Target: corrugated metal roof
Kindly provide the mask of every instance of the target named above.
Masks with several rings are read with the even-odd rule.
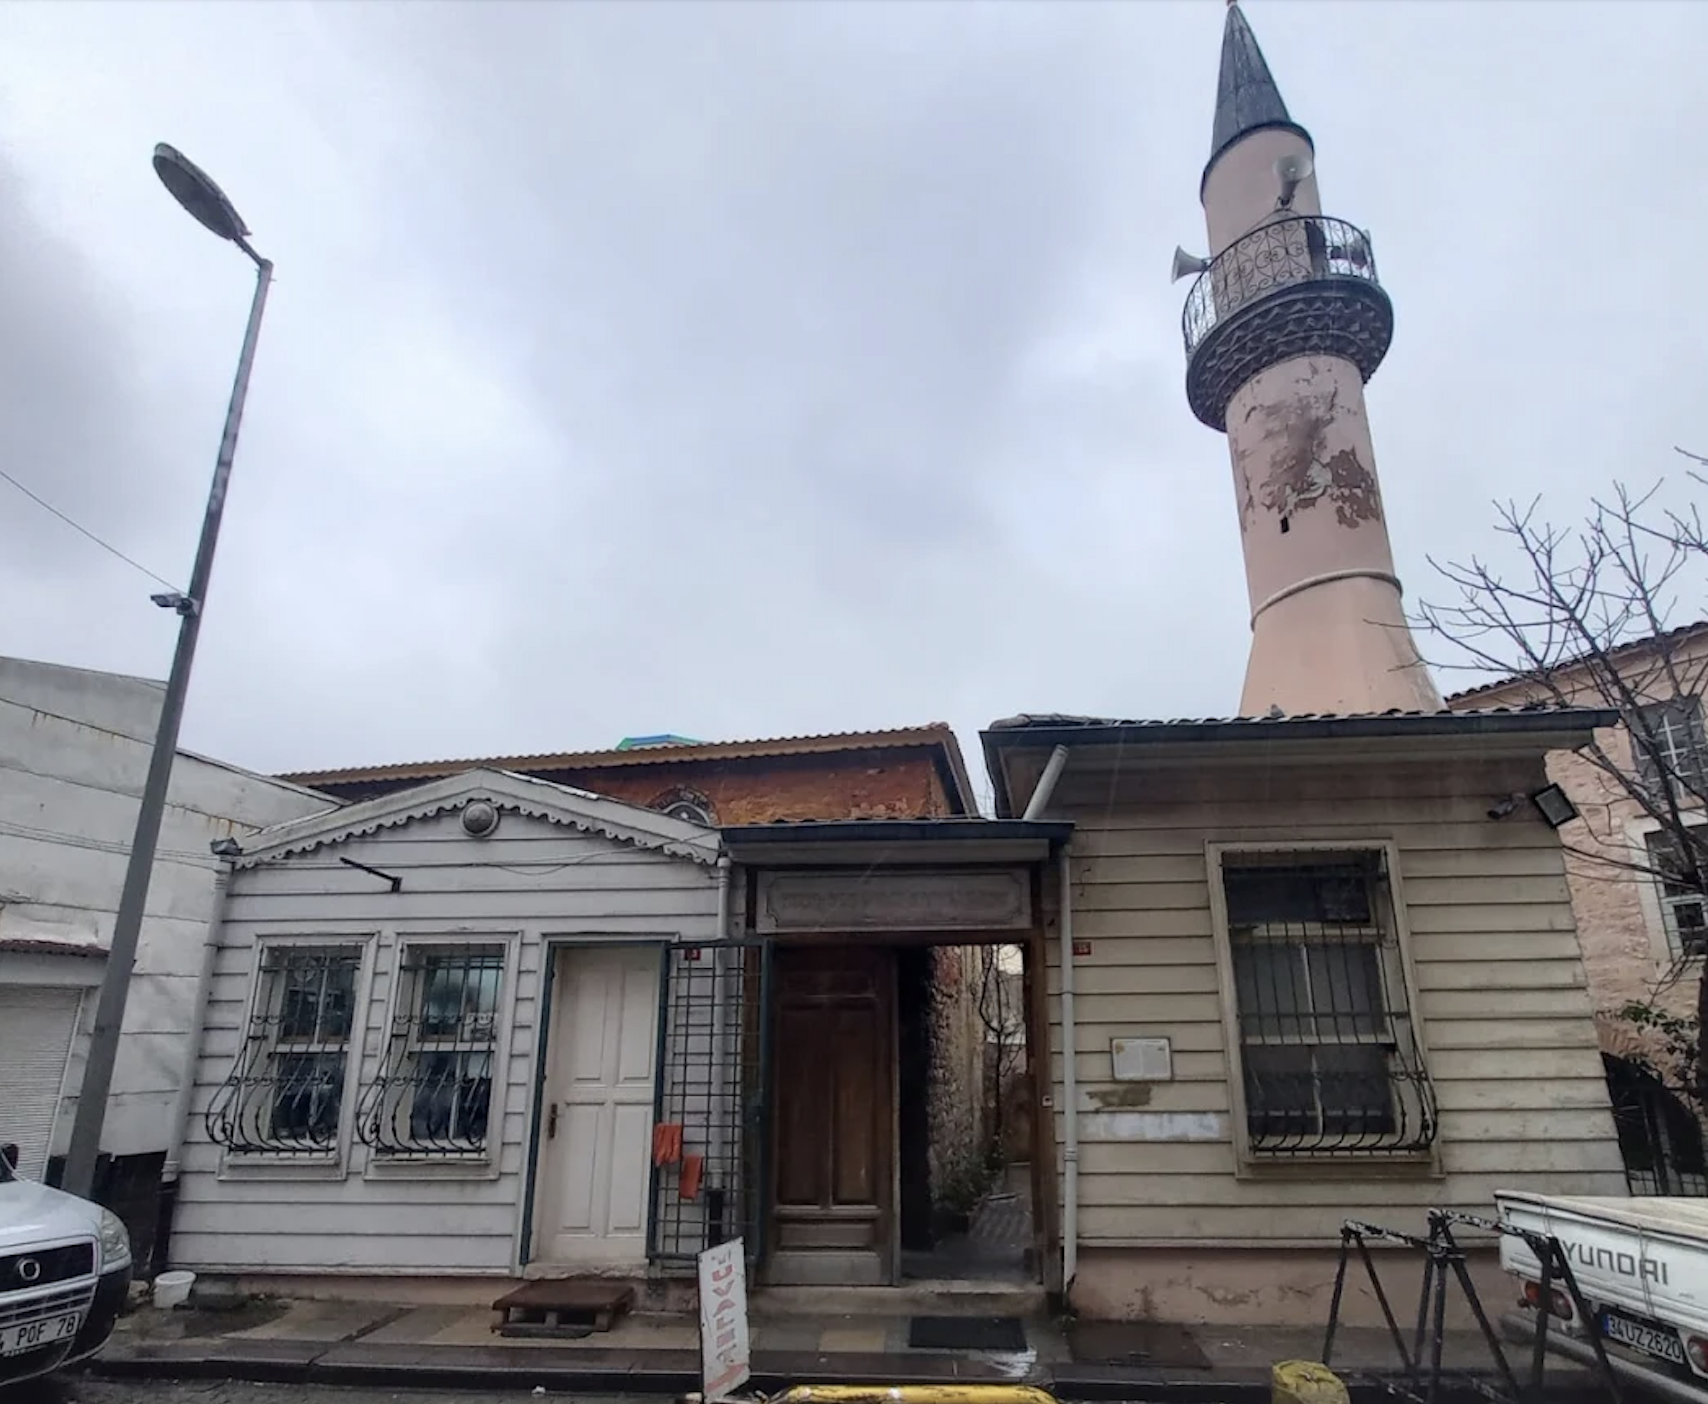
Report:
[[[1280,728],[1305,723],[1360,722],[1382,719],[1456,719],[1480,717],[1551,714],[1574,715],[1585,709],[1548,704],[1528,704],[1523,706],[1482,709],[1444,709],[1428,712],[1393,709],[1384,712],[1350,713],[1271,714],[1257,717],[1220,717],[1157,719],[1122,719],[1052,713],[1020,715],[991,722],[986,733],[1047,729],[1084,729],[1245,728]]]
[[[1698,620],[1684,625],[1620,645],[1609,651],[1607,655],[1610,660],[1618,660],[1663,642],[1678,643],[1700,631],[1708,630],[1708,620]],[[1449,703],[1495,691],[1526,681],[1532,674],[1522,673],[1512,675],[1451,694],[1444,700]],[[1584,654],[1565,660],[1544,671],[1555,673],[1570,670],[1588,661],[1590,655]]]
[[[642,765],[679,764],[696,760],[731,760],[926,745],[943,746],[969,807],[977,803],[953,729],[945,722],[934,722],[925,725],[864,732],[830,733],[770,738],[561,753],[542,753],[516,756],[433,760],[333,770],[284,773],[280,778],[306,786],[398,779],[429,779],[467,769],[479,768],[519,772],[602,769]]]

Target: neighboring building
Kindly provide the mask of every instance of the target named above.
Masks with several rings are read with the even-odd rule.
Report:
[[[1632,1023],[1623,1013],[1630,1004],[1645,1005],[1678,1019],[1694,1022],[1708,925],[1701,894],[1693,887],[1665,880],[1676,861],[1667,827],[1649,813],[1624,782],[1589,756],[1562,749],[1548,757],[1548,775],[1571,799],[1580,816],[1561,830],[1568,847],[1567,874],[1601,1047],[1618,1117],[1627,1172],[1633,1193],[1708,1194],[1700,1117],[1677,1092],[1683,1077],[1662,1035]],[[1701,692],[1708,677],[1708,622],[1698,622],[1617,648],[1606,656],[1664,752],[1661,767],[1633,746],[1629,716],[1595,735],[1600,751],[1619,771],[1659,790],[1660,771],[1686,783],[1678,793],[1687,819],[1708,823],[1694,797],[1708,787],[1708,753]],[[1511,677],[1456,694],[1447,701],[1454,710],[1512,706],[1557,699],[1598,706],[1614,691],[1581,660],[1551,669],[1546,676]]]
[[[156,682],[24,660],[0,659],[0,1140],[19,1144],[24,1175],[56,1177],[68,1136],[163,690]],[[96,1193],[126,1217],[141,1262],[152,1244],[169,1137],[191,1039],[194,999],[217,868],[209,844],[328,806],[326,796],[181,751],[175,763],[103,1132]]]
[[[290,774],[285,779],[348,801],[365,799],[479,767],[532,776],[714,826],[832,818],[919,818],[976,814],[978,805],[952,728],[938,724],[882,731],[727,742],[701,742],[673,736],[631,738],[612,750],[403,764]]]

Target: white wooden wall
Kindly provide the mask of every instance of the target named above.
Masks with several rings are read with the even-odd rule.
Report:
[[[507,812],[493,838],[469,840],[454,812],[234,874],[194,1095],[171,1251],[173,1265],[207,1271],[507,1273],[517,1264],[541,1021],[547,939],[709,941],[716,926],[716,874],[710,867]],[[508,1027],[501,1029],[491,1122],[498,1155],[488,1171],[450,1164],[377,1167],[349,1126],[356,1098],[380,1067],[399,942],[414,936],[454,934],[465,940],[514,940],[514,954],[506,975]],[[344,1093],[346,1125],[337,1167],[234,1167],[208,1139],[203,1116],[240,1051],[251,996],[257,939],[285,936],[351,936],[369,942],[365,1025]],[[393,895],[380,879],[337,863],[342,855],[403,878],[403,890]]]

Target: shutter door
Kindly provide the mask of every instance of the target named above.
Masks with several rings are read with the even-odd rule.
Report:
[[[28,986],[0,986],[0,1143],[16,1143],[19,1148],[19,1174],[38,1180],[45,1174],[71,1044],[77,1024],[83,991],[75,988]]]

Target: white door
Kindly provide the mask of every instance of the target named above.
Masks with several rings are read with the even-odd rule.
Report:
[[[540,1200],[544,1211],[537,1235],[538,1257],[553,1263],[598,1268],[644,1266],[654,1109],[660,955],[656,946],[560,950],[555,977],[554,1009],[543,1112]]]
[[[69,1055],[81,1008],[83,990],[75,988],[27,986],[0,986],[0,1143],[18,1145],[20,1174],[38,1180],[45,1174]]]

